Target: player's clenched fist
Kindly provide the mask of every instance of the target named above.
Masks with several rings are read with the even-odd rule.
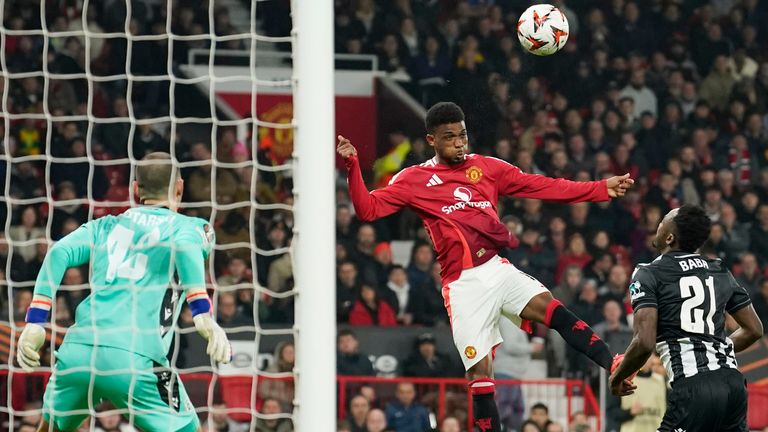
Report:
[[[336,149],[338,154],[345,159],[349,157],[357,154],[355,147],[351,144],[350,140],[346,138],[339,134],[338,139],[339,141]]]

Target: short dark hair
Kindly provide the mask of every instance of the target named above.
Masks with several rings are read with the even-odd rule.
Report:
[[[699,249],[708,238],[710,234],[711,225],[711,221],[702,207],[688,204],[679,208],[677,215],[673,219],[675,225],[677,236],[677,240],[679,247],[682,251],[692,253]]]
[[[465,120],[464,112],[458,105],[452,102],[439,102],[431,107],[427,112],[425,121],[425,125],[427,133],[432,134],[438,126],[445,124],[457,123]]]
[[[547,405],[541,402],[537,402],[539,403],[535,403],[531,408],[531,411],[538,409],[542,409],[543,410],[548,414],[549,411]]]
[[[356,340],[358,339],[356,334],[351,330],[347,329],[343,329],[338,332],[337,339],[337,341],[346,336],[350,336]]]
[[[170,154],[163,152],[153,152],[142,158],[136,169],[136,180],[138,184],[139,196],[142,201],[149,199],[167,199],[170,186],[179,176],[179,172],[173,165],[173,161]]]

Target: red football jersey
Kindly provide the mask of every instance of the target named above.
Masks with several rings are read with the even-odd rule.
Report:
[[[434,158],[424,163],[405,168],[392,178],[388,186],[369,193],[362,179],[358,159],[354,156],[347,159],[349,191],[358,218],[368,222],[391,214],[407,206],[421,217],[437,252],[437,258],[442,268],[442,281],[443,287],[458,279],[463,269],[475,267],[487,261],[505,247],[517,247],[518,241],[501,222],[497,213],[497,203],[499,195],[511,195],[522,198],[530,198],[569,203],[585,201],[605,201],[610,199],[605,181],[579,182],[523,173],[519,168],[499,159],[469,153],[460,165],[442,165]]]

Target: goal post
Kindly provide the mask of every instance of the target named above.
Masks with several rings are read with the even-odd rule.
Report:
[[[336,330],[335,311],[335,221],[334,216],[335,200],[334,173],[335,169],[334,134],[335,105],[334,101],[333,2],[329,0],[292,0],[293,26],[293,71],[295,146],[294,157],[294,186],[296,227],[294,234],[295,279],[297,288],[296,307],[297,352],[296,359],[297,398],[294,415],[297,431],[335,431],[335,334]]]

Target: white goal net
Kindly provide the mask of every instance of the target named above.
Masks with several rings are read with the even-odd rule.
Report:
[[[174,328],[176,335],[168,360],[179,375],[198,413],[203,430],[247,430],[295,421],[300,405],[295,389],[301,386],[302,345],[298,335],[312,330],[293,303],[312,300],[313,292],[303,298],[295,250],[313,227],[301,230],[299,174],[292,142],[305,125],[291,116],[302,96],[296,92],[303,82],[294,70],[293,79],[276,80],[257,74],[261,57],[274,68],[291,68],[290,55],[302,33],[295,29],[289,1],[281,0],[14,0],[0,1],[3,19],[0,29],[0,65],[2,97],[0,181],[4,182],[0,217],[5,226],[0,243],[0,430],[34,431],[41,416],[44,389],[51,374],[55,351],[75,319],[76,306],[89,294],[88,267],[68,269],[52,307],[50,333],[40,368],[32,373],[22,372],[15,360],[15,346],[43,257],[50,246],[84,222],[109,214],[118,214],[137,204],[129,187],[138,160],[151,151],[170,152],[185,181],[183,213],[208,219],[216,231],[218,243],[208,262],[214,314],[232,342],[234,356],[231,365],[212,366],[186,306]],[[90,401],[81,430],[134,430],[132,413],[100,400]],[[287,102],[281,116],[263,114],[261,93],[285,93]],[[320,2],[329,10],[326,31],[332,27],[332,3]],[[332,213],[321,211],[319,222],[329,222]],[[235,84],[246,89],[233,97],[231,90]],[[334,297],[331,286],[324,295]],[[315,130],[307,123],[306,134]],[[334,398],[327,390],[323,399]],[[333,196],[324,197],[332,206]]]

